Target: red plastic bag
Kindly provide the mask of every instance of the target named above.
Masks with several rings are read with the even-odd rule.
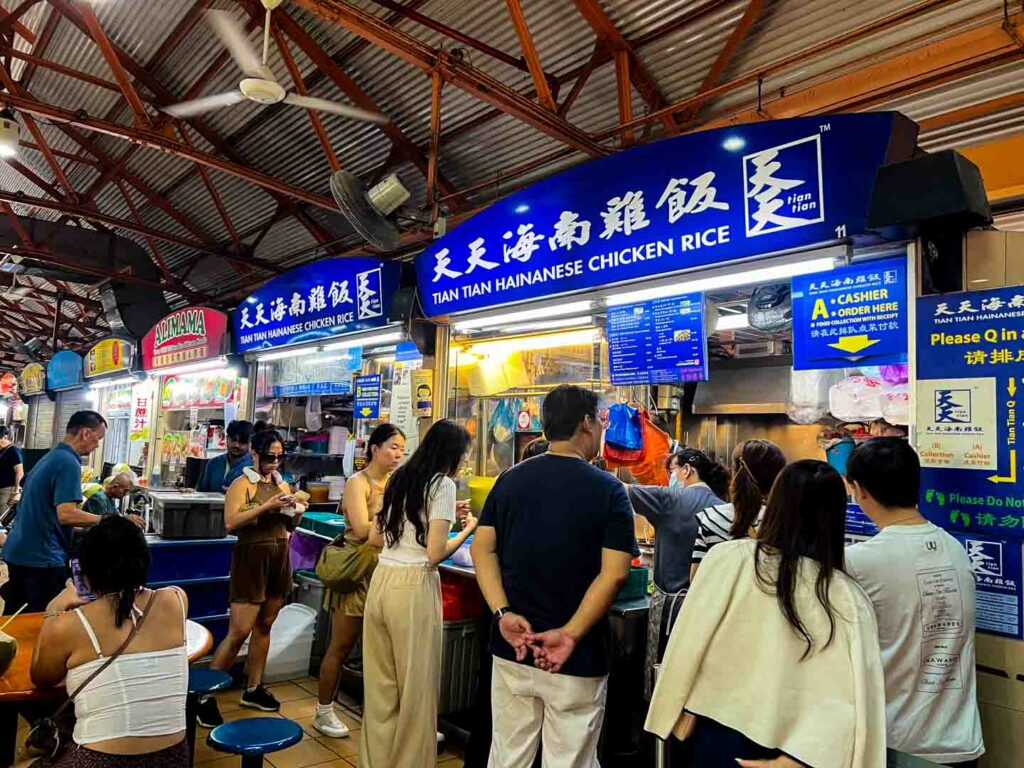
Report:
[[[604,456],[610,468],[627,467],[638,483],[646,485],[668,485],[668,477],[664,466],[669,454],[670,438],[652,423],[647,411],[641,411],[641,423],[643,434],[643,454],[639,459],[623,461],[618,458],[618,452],[614,451],[609,452],[609,445],[605,445]]]

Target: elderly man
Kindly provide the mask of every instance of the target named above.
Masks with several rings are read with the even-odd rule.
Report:
[[[107,478],[100,487],[93,489],[87,488],[83,490],[86,498],[83,508],[88,512],[101,516],[105,516],[119,513],[117,502],[124,498],[132,488],[134,484],[134,475],[129,472],[120,472]]]

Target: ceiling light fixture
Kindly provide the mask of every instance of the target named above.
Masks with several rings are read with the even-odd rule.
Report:
[[[755,284],[771,283],[802,275],[829,271],[834,267],[833,257],[826,257],[762,267],[752,269],[750,264],[739,265],[728,271],[713,276],[659,286],[651,288],[614,294],[607,297],[608,306],[624,305],[700,291],[709,291]]]
[[[589,312],[592,307],[592,301],[577,301],[560,304],[555,304],[534,309],[492,314],[469,318],[455,322],[454,329],[456,333],[528,321],[545,319],[565,315],[571,315]]]
[[[357,347],[362,347],[401,341],[403,337],[402,331],[395,331],[394,332],[358,337],[329,344],[323,345],[323,351],[327,352],[352,348]]]
[[[13,111],[9,108],[4,107],[0,112],[0,158],[14,158],[18,153],[20,134],[19,125]]]

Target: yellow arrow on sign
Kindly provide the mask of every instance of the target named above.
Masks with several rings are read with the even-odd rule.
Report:
[[[1005,477],[994,475],[987,478],[989,482],[998,483],[1017,483],[1016,449],[1010,449],[1010,455],[1011,469],[1009,477]]]
[[[866,334],[842,337],[837,342],[829,344],[830,347],[852,354],[855,354],[875,344],[879,343],[880,340],[872,340]]]
[[[372,411],[373,409],[369,407],[363,407],[360,411],[360,415],[364,417],[364,418],[368,416]]]
[[[1017,390],[1016,382],[1015,378],[1010,378],[1008,385],[1008,391],[1010,396],[1014,397]]]

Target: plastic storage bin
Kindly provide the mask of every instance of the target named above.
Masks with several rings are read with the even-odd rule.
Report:
[[[265,682],[277,682],[306,677],[308,674],[318,612],[308,606],[297,603],[291,603],[282,609],[271,631],[269,651],[263,678]]]
[[[461,620],[459,621],[444,621],[443,628],[441,691],[439,706],[439,714],[443,715],[470,709],[475,704],[479,666],[479,648],[477,622],[473,620]]]
[[[616,601],[635,599],[647,596],[647,591],[649,575],[647,568],[641,567],[631,567],[628,580],[620,590],[616,597]]]
[[[317,617],[311,654],[309,672],[310,676],[316,676],[328,645],[331,631],[331,613],[323,608],[326,589],[324,585],[311,570],[296,570],[293,575],[295,586],[292,596],[293,601],[317,611]]]
[[[150,520],[154,532],[166,539],[190,539],[223,538],[227,533],[224,520],[224,498],[223,494],[205,493],[193,493],[187,494],[174,490],[154,490],[148,492],[152,505]]]

